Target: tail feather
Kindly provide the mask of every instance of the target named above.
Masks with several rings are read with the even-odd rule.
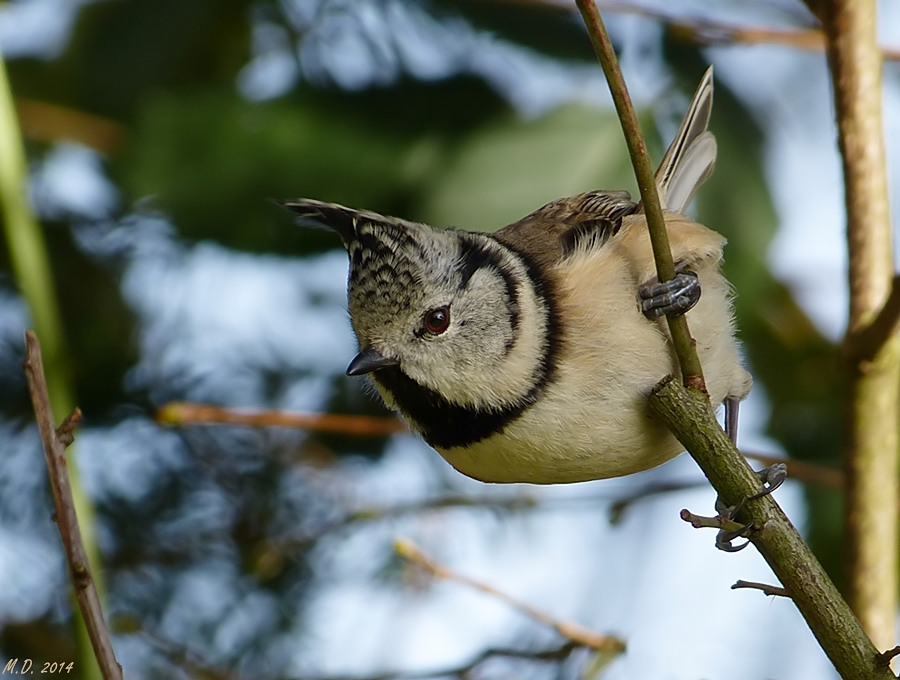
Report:
[[[703,76],[685,116],[656,173],[656,181],[661,203],[665,209],[677,212],[683,212],[699,188],[711,176],[715,163],[717,150],[715,138],[707,129],[711,114],[713,99],[713,70],[711,66]]]

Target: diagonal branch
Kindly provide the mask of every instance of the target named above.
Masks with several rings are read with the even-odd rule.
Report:
[[[83,615],[94,652],[105,680],[122,680],[122,670],[116,658],[110,639],[109,632],[104,620],[99,597],[92,578],[87,555],[78,524],[72,492],[69,482],[64,448],[73,442],[73,431],[82,416],[78,408],[56,429],[45,379],[39,342],[33,331],[27,331],[26,336],[26,356],[25,369],[35,415],[46,457],[57,523],[64,549],[76,598]]]
[[[488,584],[457,573],[433,560],[411,541],[399,538],[395,543],[395,548],[400,555],[431,573],[438,578],[455,581],[485,593],[502,601],[538,622],[552,629],[572,642],[599,652],[617,655],[625,651],[625,642],[615,637],[595,632],[572,622],[560,620],[526,603],[520,601]]]
[[[750,523],[757,529],[748,536],[783,585],[828,657],[844,680],[895,680],[893,673],[879,660],[878,651],[822,567],[772,496],[768,495],[746,503],[736,519],[741,523]],[[667,378],[656,387],[650,398],[651,410],[662,419],[693,456],[726,505],[732,506],[760,490],[760,482],[718,423],[708,401],[693,391],[684,389],[675,379]]]

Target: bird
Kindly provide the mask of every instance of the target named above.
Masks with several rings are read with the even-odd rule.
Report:
[[[679,371],[664,316],[685,313],[702,364],[711,403],[733,408],[748,394],[753,380],[745,369],[735,331],[732,288],[721,271],[725,238],[683,214],[692,198],[713,171],[718,147],[708,125],[712,108],[713,76],[711,67],[704,75],[684,118],[655,175],[677,273],[674,280],[658,283],[643,208],[624,191],[595,190],[553,201],[494,233],[442,228],[312,199],[282,201],[302,224],[327,228],[338,234],[349,256],[348,311],[360,349],[345,371],[351,376],[368,376],[385,403],[461,474],[489,483],[563,484],[622,476],[657,467],[682,452],[683,447],[649,409],[648,394],[661,379]]]

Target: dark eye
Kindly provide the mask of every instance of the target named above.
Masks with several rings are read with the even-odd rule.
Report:
[[[437,335],[441,334],[447,330],[450,324],[450,310],[448,306],[442,306],[426,313],[423,322],[423,326],[425,331],[433,335]]]

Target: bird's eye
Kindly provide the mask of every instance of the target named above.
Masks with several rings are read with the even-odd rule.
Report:
[[[447,330],[450,324],[450,310],[448,306],[443,306],[427,312],[424,317],[423,324],[424,330],[433,335],[437,335],[441,334]]]

